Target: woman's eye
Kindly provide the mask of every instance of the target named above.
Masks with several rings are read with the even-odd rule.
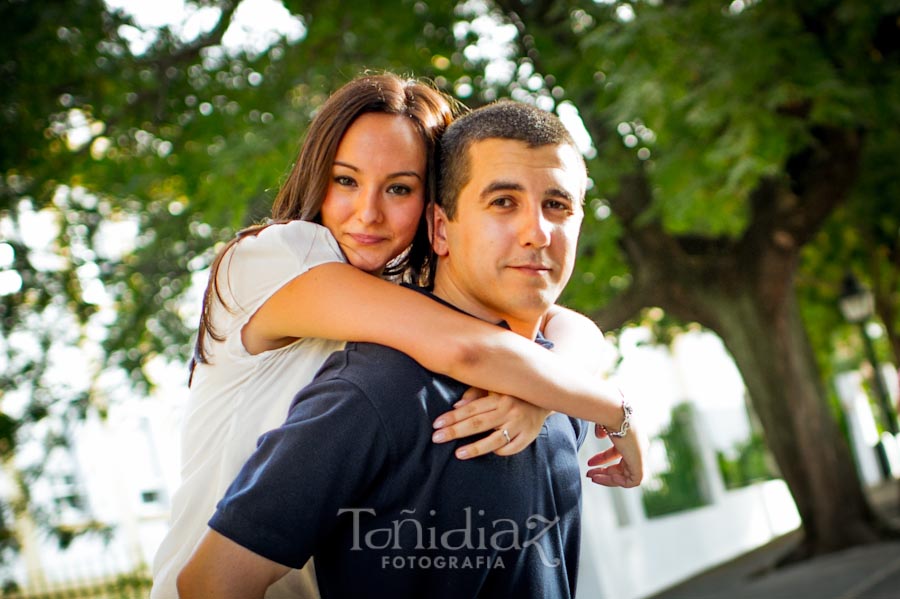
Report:
[[[342,186],[353,186],[355,183],[354,179],[348,176],[340,175],[334,176],[334,182]]]
[[[393,185],[388,188],[388,192],[393,195],[406,195],[411,193],[411,188],[405,185],[396,184],[398,185]]]

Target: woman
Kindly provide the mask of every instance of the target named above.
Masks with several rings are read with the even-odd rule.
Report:
[[[313,120],[296,163],[273,208],[273,225],[245,229],[214,261],[203,307],[182,446],[182,486],[173,498],[172,529],[159,549],[154,565],[154,597],[173,597],[175,577],[204,531],[216,503],[254,447],[257,436],[283,422],[293,394],[306,384],[329,354],[343,345],[338,339],[378,342],[404,351],[429,368],[470,384],[526,398],[545,407],[617,426],[622,418],[620,400],[610,392],[602,393],[594,379],[522,337],[454,311],[369,274],[421,282],[427,279],[430,250],[424,208],[434,189],[434,149],[439,136],[454,114],[451,102],[429,86],[388,75],[356,78],[331,96]],[[491,434],[457,451],[471,457],[491,450],[506,456],[521,450],[537,436],[548,411],[508,396],[471,392],[456,411],[440,418],[442,441],[493,430]],[[580,347],[580,341],[600,338],[593,325],[584,332],[583,317],[558,312],[546,329],[559,330],[565,347]],[[310,565],[273,585],[268,596],[317,596]]]

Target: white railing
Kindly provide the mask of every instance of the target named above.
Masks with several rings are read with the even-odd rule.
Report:
[[[716,462],[702,457],[699,462],[707,492],[708,505],[660,517],[648,518],[644,512],[640,489],[610,489],[594,485],[585,479],[583,502],[582,547],[577,598],[582,599],[641,599],[674,585],[690,577],[759,547],[799,527],[800,519],[787,487],[782,480],[771,480],[732,490],[725,490]],[[590,439],[580,451],[582,464],[606,443]],[[701,446],[700,455],[714,450]]]

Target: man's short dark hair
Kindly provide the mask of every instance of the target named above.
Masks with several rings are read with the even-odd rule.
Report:
[[[521,141],[533,148],[549,145],[570,145],[577,150],[577,145],[569,132],[556,115],[527,104],[508,100],[501,100],[475,110],[455,120],[444,133],[440,142],[440,182],[437,202],[451,221],[455,216],[458,196],[470,177],[470,166],[468,158],[468,150],[474,143],[489,139],[499,139]]]

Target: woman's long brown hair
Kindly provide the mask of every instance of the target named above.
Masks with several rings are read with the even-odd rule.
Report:
[[[425,82],[386,73],[360,76],[344,85],[326,100],[311,122],[297,158],[286,180],[275,197],[270,222],[245,228],[219,252],[212,263],[208,285],[204,293],[197,339],[190,366],[191,376],[196,363],[208,363],[207,337],[220,342],[224,337],[214,329],[211,320],[211,307],[214,299],[227,308],[219,289],[218,274],[224,258],[235,244],[245,237],[257,234],[271,224],[302,220],[320,222],[320,212],[326,193],[338,147],[346,131],[359,116],[368,113],[383,113],[409,117],[422,137],[426,150],[426,202],[433,202],[436,190],[436,146],[440,136],[458,111],[458,104]],[[426,220],[426,209],[423,213],[410,249],[386,267],[382,275],[422,283],[426,282],[430,272],[431,249]]]

